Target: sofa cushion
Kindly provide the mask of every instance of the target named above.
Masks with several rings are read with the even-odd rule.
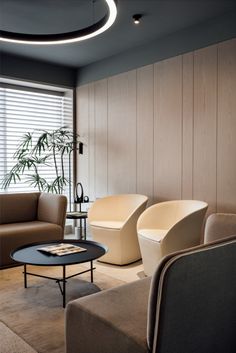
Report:
[[[0,194],[0,224],[5,224],[18,222],[22,222],[33,221],[37,219],[37,209],[38,205],[39,193],[17,193],[15,194]]]
[[[150,283],[150,278],[145,278],[134,282],[72,301],[67,305],[66,312],[66,352],[69,353],[126,353],[148,353],[146,340],[147,308]]]
[[[10,253],[15,249],[20,246],[40,241],[47,241],[59,239],[63,239],[63,232],[62,228],[58,225],[45,222],[35,221],[30,222],[22,222],[18,223],[6,224],[1,225],[0,230],[0,246],[1,250],[0,255],[0,267],[7,266],[15,263],[10,257]]]

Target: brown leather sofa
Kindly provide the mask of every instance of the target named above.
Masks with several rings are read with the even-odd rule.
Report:
[[[0,268],[4,268],[16,265],[16,263],[10,258],[10,254],[13,249],[26,244],[41,241],[63,239],[66,214],[67,202],[67,196],[35,192],[32,193],[0,194]]]

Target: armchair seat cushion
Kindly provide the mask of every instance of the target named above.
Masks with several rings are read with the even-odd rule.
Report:
[[[141,236],[150,240],[156,241],[158,242],[162,240],[166,234],[168,230],[164,229],[140,229],[138,232],[139,236]]]
[[[123,227],[124,223],[125,222],[119,221],[93,221],[89,224],[94,227],[105,228],[112,229],[116,229],[120,230]]]
[[[67,352],[74,353],[92,353],[96,352],[107,353],[148,353],[146,336],[147,324],[147,313],[148,301],[151,278],[147,278],[132,283],[132,292],[130,289],[130,284],[123,285],[115,288],[98,293],[72,301],[67,305],[66,316],[66,340]],[[93,343],[96,342],[96,350]]]

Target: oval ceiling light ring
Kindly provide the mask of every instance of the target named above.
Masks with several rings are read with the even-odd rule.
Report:
[[[19,33],[4,31],[0,30],[0,41],[15,43],[23,44],[42,45],[48,45],[67,44],[74,43],[88,39],[96,36],[106,31],[114,22],[116,18],[117,14],[116,0],[105,0],[108,7],[108,11],[104,17],[94,24],[88,27],[78,30],[70,32],[65,33],[51,34],[31,34]]]

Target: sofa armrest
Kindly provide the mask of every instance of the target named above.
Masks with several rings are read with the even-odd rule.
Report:
[[[147,343],[146,339],[147,333],[147,309],[151,277],[137,281],[94,294],[69,302],[66,309],[66,353],[122,353],[148,353]]]
[[[39,198],[38,205],[37,219],[40,221],[47,222],[59,225],[60,226],[64,229],[65,223],[67,204],[67,200],[66,196],[62,195],[57,195],[49,193],[42,193]]]

